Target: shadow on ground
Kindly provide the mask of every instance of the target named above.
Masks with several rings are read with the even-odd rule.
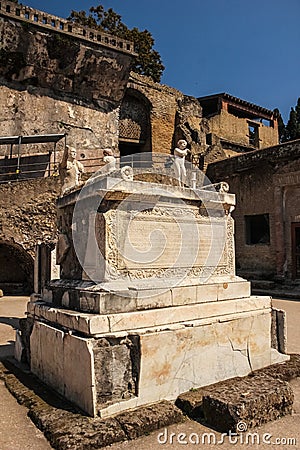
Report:
[[[12,359],[12,363],[9,358],[2,360],[6,375],[12,374],[11,380],[16,379],[21,385],[33,392],[36,397],[41,399],[47,404],[52,407],[71,412],[77,414],[86,415],[81,410],[61,396],[56,392],[47,386],[34,376],[29,370],[29,366],[23,365],[21,369],[15,365],[16,361]],[[7,346],[2,346],[3,347],[10,347],[10,345],[14,345],[14,341],[9,341],[12,343]],[[27,399],[23,399],[23,404],[28,407],[26,400]],[[9,386],[7,387],[11,390]],[[1,346],[0,347],[1,352]]]
[[[2,316],[1,318],[0,316],[0,324],[5,324],[10,326],[14,329],[18,329],[19,325],[19,318],[15,317],[6,317]]]
[[[8,340],[8,344],[0,345],[0,360],[2,360],[13,355],[14,353],[14,341],[10,340],[9,342]]]

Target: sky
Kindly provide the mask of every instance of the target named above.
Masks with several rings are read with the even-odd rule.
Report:
[[[103,5],[105,9],[111,8],[122,16],[122,21],[130,28],[136,27],[141,30],[147,29],[152,35],[155,41],[154,49],[160,53],[165,69],[161,82],[179,90],[184,94],[199,97],[216,93],[225,92],[269,109],[279,108],[285,122],[287,122],[290,108],[295,106],[300,95],[300,0],[131,0],[22,0],[23,4],[66,18],[72,10],[88,10],[92,6]]]

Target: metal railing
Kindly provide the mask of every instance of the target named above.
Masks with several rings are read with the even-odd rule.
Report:
[[[134,179],[142,181],[152,181],[160,183],[176,185],[177,181],[175,176],[174,167],[174,156],[166,154],[165,155],[152,153],[138,153],[119,158],[115,158],[115,170],[111,172],[111,176],[120,176],[120,170],[125,166],[130,166],[133,170]],[[59,162],[52,160],[52,152],[45,154],[39,154],[22,156],[18,159],[17,157],[0,159],[0,184],[40,178],[55,177],[59,177]],[[85,180],[100,170],[99,175],[107,175],[106,170],[100,171],[106,166],[101,157],[77,159],[84,165],[85,172],[84,177]],[[197,185],[204,186],[205,182],[205,175],[195,165],[186,160],[187,184],[192,187]],[[207,189],[213,188],[216,186],[208,184]]]
[[[45,162],[38,162],[22,164],[22,157],[18,168],[17,160],[14,164],[1,164],[4,160],[0,160],[0,184],[3,183],[12,182],[26,179],[27,180],[46,177],[49,176],[54,176],[58,175],[58,169],[57,165],[49,161]]]
[[[44,161],[40,162],[35,161],[33,162],[24,161],[22,156],[18,164],[17,158],[9,159],[8,158],[0,159],[0,184],[11,182],[17,182],[23,180],[30,180],[39,178],[54,177],[59,176],[59,163],[51,161],[48,153],[44,155],[29,155],[23,158],[29,159],[28,158],[34,159],[38,156],[46,157]],[[85,170],[89,173],[99,170],[104,163],[98,158],[79,159],[80,163],[84,163]]]

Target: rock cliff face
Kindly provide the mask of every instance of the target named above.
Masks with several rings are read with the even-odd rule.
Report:
[[[85,165],[99,164],[103,149],[108,147],[114,149],[118,149],[118,131],[119,109],[127,84],[133,55],[95,43],[50,30],[48,31],[33,24],[0,18],[0,36],[2,44],[0,50],[0,99],[2,110],[0,121],[0,136],[54,133],[68,133],[68,143],[78,148],[78,157],[82,159],[97,158]],[[24,146],[21,153],[47,153],[50,148]],[[8,156],[9,148],[0,147],[0,156]]]
[[[2,44],[0,52],[0,76],[9,81],[15,81],[24,86],[31,85],[49,89],[56,95],[78,100],[99,107],[106,107],[120,103],[123,96],[129,74],[133,56],[92,42],[82,41],[60,33],[48,32],[28,23],[13,21],[2,18],[0,22],[0,33]]]
[[[15,243],[20,245],[33,257],[35,253],[35,246],[37,242],[42,242],[54,245],[57,233],[56,228],[56,207],[55,202],[60,190],[60,182],[58,177],[51,177],[9,184],[0,184],[0,242]]]

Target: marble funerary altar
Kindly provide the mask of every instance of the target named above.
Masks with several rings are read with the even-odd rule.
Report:
[[[272,347],[271,326],[273,313],[270,298],[250,296],[250,283],[236,276],[234,254],[234,225],[231,213],[235,204],[235,196],[229,193],[164,185],[107,176],[87,183],[85,189],[69,193],[58,200],[58,221],[59,235],[57,256],[61,269],[61,278],[51,282],[40,298],[33,297],[28,305],[28,315],[34,323],[30,339],[31,371],[41,379],[91,415],[109,416],[120,411],[165,399],[174,399],[182,392],[232,377],[245,375],[254,370],[289,358]]]

